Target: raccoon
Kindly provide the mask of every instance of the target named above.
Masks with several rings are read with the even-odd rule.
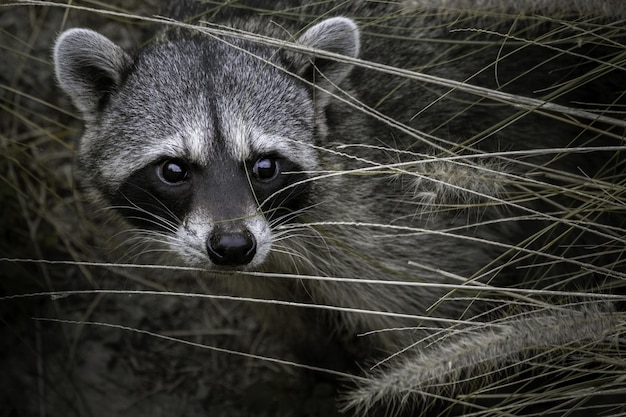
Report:
[[[82,115],[85,129],[78,147],[75,176],[94,207],[109,208],[138,236],[173,253],[181,264],[202,269],[205,276],[224,282],[237,295],[277,301],[278,307],[259,306],[267,321],[288,327],[294,347],[307,362],[355,374],[356,387],[346,397],[346,408],[361,414],[418,408],[453,414],[512,404],[530,414],[535,409],[514,403],[525,392],[556,386],[535,376],[542,362],[571,360],[565,350],[615,343],[622,321],[619,301],[624,288],[624,146],[624,122],[610,112],[626,102],[624,95],[623,4],[610,1],[574,4],[530,1],[511,6],[488,2],[470,5],[462,0],[446,2],[444,8],[431,2],[352,2],[235,1],[211,7],[201,2],[175,2],[169,12],[173,18],[154,41],[131,53],[91,29],[70,29],[60,35],[53,49],[56,78]],[[496,387],[504,400],[484,401]],[[358,370],[382,360],[371,373]]]

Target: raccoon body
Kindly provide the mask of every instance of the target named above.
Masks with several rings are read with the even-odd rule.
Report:
[[[332,307],[326,310],[299,309],[285,321],[298,323],[305,350],[312,350],[310,339],[337,345],[346,363],[325,365],[343,368],[387,355],[421,341],[416,356],[398,364],[400,371],[415,375],[430,346],[435,355],[460,357],[459,347],[501,340],[491,326],[485,332],[473,327],[498,317],[498,325],[537,346],[575,342],[591,326],[601,338],[614,324],[599,326],[576,318],[608,315],[606,307],[570,307],[581,300],[548,295],[535,305],[506,289],[586,290],[616,294],[623,288],[624,267],[618,247],[625,222],[617,201],[605,212],[581,209],[593,198],[605,198],[594,189],[623,182],[623,127],[610,125],[617,119],[575,121],[519,103],[508,103],[456,88],[392,73],[403,69],[563,105],[586,103],[608,107],[624,102],[623,59],[610,44],[585,43],[557,23],[531,17],[537,2],[529,2],[529,15],[481,14],[462,9],[462,0],[443,11],[432,5],[356,1],[345,4],[297,5],[292,2],[237,2],[207,11],[200,4],[177,3],[174,17],[201,15],[217,26],[170,25],[154,42],[131,54],[90,29],[71,29],[59,36],[54,49],[56,77],[82,114],[86,126],[79,146],[76,175],[89,200],[96,206],[113,208],[144,239],[166,247],[185,265],[206,269],[206,276],[223,278],[236,294]],[[459,359],[458,368],[478,369],[493,356],[517,357],[526,347],[508,343],[517,353],[472,354],[476,361]],[[563,338],[529,338],[532,328],[541,323],[562,323]],[[402,374],[402,395],[430,389]],[[393,369],[384,374],[386,387],[399,385]],[[469,336],[447,337],[459,327],[470,326]],[[623,13],[618,4],[606,2],[610,15]],[[377,394],[363,389],[360,394],[375,404]],[[585,256],[591,246],[602,248],[597,256]],[[317,356],[332,356],[320,342]],[[373,70],[367,61],[387,65]],[[545,305],[561,305],[554,314]],[[282,11],[263,15],[260,10]]]

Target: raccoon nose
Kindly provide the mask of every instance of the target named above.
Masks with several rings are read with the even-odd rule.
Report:
[[[209,257],[214,264],[222,266],[239,266],[248,264],[253,258],[256,252],[256,241],[249,231],[244,229],[243,231],[234,232],[215,230],[208,239],[207,248]]]

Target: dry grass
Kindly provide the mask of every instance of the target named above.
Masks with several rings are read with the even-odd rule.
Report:
[[[0,416],[63,416],[338,415],[332,373],[310,372],[294,364],[298,360],[279,340],[288,336],[270,332],[249,311],[250,300],[231,298],[221,283],[198,280],[195,271],[153,265],[155,254],[137,258],[128,255],[112,224],[93,223],[94,214],[85,209],[72,176],[74,145],[81,132],[80,119],[54,82],[49,53],[55,36],[67,27],[92,27],[126,48],[142,44],[154,29],[153,21],[131,17],[158,15],[154,2],[124,1],[108,2],[72,2],[75,7],[55,7],[51,4],[1,6],[0,11],[0,190],[2,233],[0,244],[0,354],[1,384]],[[543,100],[499,93],[397,67],[357,61],[353,63],[421,82],[442,98],[462,90],[469,110],[480,98],[515,108],[509,118],[460,143],[449,144],[436,135],[442,131],[420,132],[389,119],[393,127],[417,140],[432,143],[439,154],[419,155],[383,143],[377,150],[355,145],[334,148],[333,152],[349,155],[383,154],[386,162],[364,160],[363,169],[342,175],[384,175],[408,185],[413,194],[403,202],[413,205],[416,217],[426,218],[451,209],[478,225],[513,220],[512,211],[519,221],[544,220],[550,224],[516,245],[505,246],[500,261],[485,266],[482,277],[513,263],[536,257],[535,265],[521,269],[520,276],[550,275],[551,266],[566,261],[577,270],[551,286],[529,283],[500,288],[481,281],[481,275],[461,277],[448,273],[450,297],[495,300],[494,312],[524,319],[489,322],[495,332],[502,327],[532,337],[533,329],[556,304],[593,305],[581,311],[598,319],[584,322],[601,335],[554,341],[530,350],[523,344],[507,357],[491,357],[476,366],[484,371],[479,377],[464,368],[432,375],[441,356],[455,357],[464,352],[436,352],[411,366],[427,368],[421,381],[395,375],[393,366],[382,377],[406,383],[399,394],[393,393],[389,411],[414,406],[413,400],[455,394],[459,405],[477,396],[497,404],[490,408],[473,408],[470,415],[516,415],[523,406],[553,404],[550,415],[626,415],[620,404],[607,405],[603,398],[626,398],[626,361],[621,351],[624,346],[624,314],[594,306],[624,300],[624,250],[626,242],[626,170],[620,156],[624,152],[625,100],[609,104],[602,99],[574,106],[556,105],[559,89],[542,94]],[[571,148],[511,150],[494,148],[488,155],[471,153],[477,143],[533,112],[590,133],[583,142],[573,139]],[[561,172],[548,164],[570,154],[589,154],[614,152],[592,179],[584,172]],[[583,231],[599,236],[599,243],[586,254],[569,259],[565,248],[550,258],[543,249],[563,244],[562,236]],[[435,334],[426,344],[450,338],[463,341],[460,346],[479,349],[490,344],[473,334],[475,322],[467,321],[445,334]],[[624,49],[626,34],[623,23],[597,28],[596,41]],[[357,409],[378,403],[375,379],[351,395]],[[383,224],[372,227],[380,236],[421,235],[423,229]],[[593,272],[607,276],[605,281],[572,293],[561,284],[565,281],[581,282]],[[623,76],[626,59],[624,51],[598,63],[598,73],[615,67]],[[457,391],[447,383],[467,378],[476,391]],[[503,219],[485,219],[484,209],[499,207]],[[550,212],[533,211],[531,201],[548,201]],[[314,224],[319,228],[339,226],[369,228],[372,224]],[[407,260],[418,272],[429,268],[416,258]],[[528,367],[543,374],[543,389],[532,387],[538,378]],[[365,29],[384,29],[385,21],[371,22]],[[467,236],[467,245],[478,244],[485,237]],[[508,39],[523,46],[523,33]],[[561,52],[561,46],[548,38],[545,43]],[[360,109],[376,117],[385,118],[374,109]],[[537,313],[525,318],[519,306]],[[504,184],[512,184],[514,192],[503,192]],[[440,231],[441,235],[455,235],[456,229]],[[498,370],[511,369],[517,380]],[[530,157],[541,154],[541,165]],[[588,147],[596,143],[604,144],[592,151]],[[507,388],[519,395],[503,395]],[[81,10],[80,6],[106,11]],[[567,245],[578,245],[575,237]]]

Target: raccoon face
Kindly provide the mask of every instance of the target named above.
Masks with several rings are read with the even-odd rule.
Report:
[[[106,38],[90,30],[73,29],[61,34],[55,46],[54,55],[57,80],[83,115],[85,131],[80,143],[77,165],[78,180],[94,204],[111,206],[144,235],[164,241],[188,264],[204,267],[255,268],[263,263],[272,249],[273,226],[297,219],[299,213],[308,206],[309,181],[306,173],[317,170],[317,157],[312,145],[320,139],[320,125],[329,94],[351,70],[349,65],[232,39],[217,40],[195,33],[181,34],[152,45],[132,56]],[[332,18],[311,27],[297,40],[302,45],[355,57],[359,47],[358,29],[350,19]],[[324,93],[316,93],[311,82],[314,78]]]

